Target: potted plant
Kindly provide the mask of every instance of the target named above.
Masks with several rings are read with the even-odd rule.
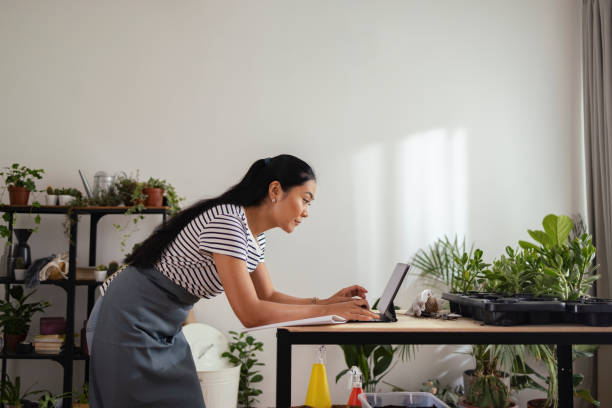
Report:
[[[84,383],[82,387],[80,392],[75,396],[75,400],[73,403],[73,408],[89,408],[88,391],[88,383]]]
[[[461,406],[468,408],[476,407],[489,408],[507,408],[516,406],[510,399],[510,375],[504,369],[508,370],[510,368],[509,359],[503,347],[492,345],[473,345],[471,354],[474,358],[476,365],[475,370],[467,370],[464,374],[465,397],[461,402]]]
[[[255,340],[253,336],[243,333],[238,333],[234,331],[229,331],[232,336],[232,341],[229,345],[229,352],[223,352],[222,357],[226,358],[237,367],[240,366],[240,376],[238,392],[238,402],[239,406],[247,408],[252,407],[254,403],[259,401],[255,398],[264,392],[261,389],[255,388],[255,384],[261,382],[264,378],[256,368],[265,364],[258,361],[256,357],[256,352],[263,352],[263,343]]]
[[[28,396],[40,393],[43,391],[30,391],[33,385],[22,393],[21,392],[21,384],[19,376],[15,377],[15,381],[13,384],[7,374],[2,382],[2,386],[0,390],[0,395],[3,397],[0,401],[3,403],[5,408],[19,408],[23,406],[22,404],[29,402],[25,400]]]
[[[15,281],[23,281],[25,278],[25,274],[27,270],[26,267],[25,263],[23,258],[19,257],[15,259],[14,277]]]
[[[94,271],[94,277],[97,282],[102,282],[106,279],[108,272],[108,267],[105,265],[101,264],[96,267]]]
[[[20,205],[24,206],[28,204],[29,196],[31,192],[36,190],[35,179],[42,179],[43,169],[31,169],[25,166],[21,166],[16,162],[9,167],[5,167],[6,171],[0,172],[0,176],[3,176],[9,192],[9,199],[10,205]]]
[[[143,193],[144,183],[138,181],[138,175],[134,178],[124,175],[118,177],[115,183],[115,187],[120,198],[125,206],[132,207],[140,206],[144,207],[143,204],[146,198],[145,194]]]
[[[26,339],[31,319],[34,314],[42,311],[51,305],[46,301],[25,303],[27,299],[35,293],[35,290],[24,296],[24,290],[22,286],[11,286],[9,290],[9,300],[0,300],[0,325],[2,325],[4,333],[6,337],[6,348],[8,352],[15,352],[18,343]],[[16,300],[14,304],[11,299]]]
[[[58,199],[58,197],[56,193],[54,188],[50,186],[48,186],[46,190],[47,195],[46,198],[46,205],[49,206],[53,206],[57,205]]]
[[[171,216],[177,213],[180,209],[179,203],[185,199],[178,196],[173,186],[168,181],[152,178],[149,179],[144,186],[143,192],[147,197],[145,204],[146,207],[159,207],[164,205],[164,198],[166,202],[165,204],[169,207]]]
[[[142,192],[146,195],[146,199],[144,205],[147,207],[161,207],[163,203],[164,192],[166,184],[165,180],[162,180],[153,178],[149,178],[145,184]]]
[[[463,394],[463,388],[459,385],[454,388],[448,385],[443,386],[438,379],[430,379],[423,383],[420,392],[426,392],[430,393],[446,403],[449,407],[454,408],[458,408],[460,403],[461,398]]]
[[[74,200],[78,198],[82,197],[81,192],[74,188],[62,188],[58,189],[55,189],[55,193],[58,195],[59,205],[63,206],[67,206]]]
[[[526,372],[536,377],[541,382],[532,381],[526,388],[541,390],[546,392],[546,398],[533,399],[528,401],[527,408],[558,408],[558,399],[557,362],[553,356],[552,364],[547,364],[547,372],[548,376],[545,377],[538,373],[530,367],[526,365]],[[593,405],[599,406],[600,402],[594,399],[589,389],[578,389],[585,377],[582,374],[573,372],[573,393],[575,397],[581,398]],[[593,357],[593,353],[597,348],[597,346],[583,345],[574,345],[572,348],[572,362],[579,358],[589,358]],[[541,346],[546,347],[550,355],[554,356],[556,353],[556,346],[552,345]]]

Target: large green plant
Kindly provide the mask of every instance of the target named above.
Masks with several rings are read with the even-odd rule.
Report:
[[[0,324],[3,328],[5,334],[27,334],[32,316],[36,313],[41,311],[50,306],[49,302],[45,301],[29,303],[25,303],[27,299],[35,293],[35,290],[24,296],[24,290],[22,286],[11,286],[9,292],[9,300],[0,300]],[[15,303],[11,302],[11,299],[15,300]]]
[[[232,364],[241,366],[240,371],[240,377],[238,395],[238,403],[242,406],[247,407],[252,407],[255,402],[259,402],[255,397],[263,393],[262,389],[253,388],[254,384],[261,382],[264,378],[256,367],[265,365],[257,360],[256,353],[263,351],[263,343],[255,340],[255,338],[244,333],[238,333],[234,331],[228,331],[232,336],[233,341],[229,343],[230,351],[222,353],[222,357],[228,358]]]
[[[549,214],[543,220],[544,231],[538,230],[528,230],[531,237],[541,245],[536,245],[526,241],[519,241],[519,245],[525,250],[533,251],[539,255],[539,262],[532,266],[531,272],[539,275],[540,279],[534,290],[547,294],[560,297],[565,300],[576,300],[586,295],[594,282],[598,279],[600,275],[593,275],[598,265],[593,265],[596,250],[592,243],[591,235],[583,234],[570,240],[569,237],[573,224],[569,216]]]

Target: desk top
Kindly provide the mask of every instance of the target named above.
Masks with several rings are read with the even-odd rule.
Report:
[[[419,318],[397,314],[398,321],[387,323],[350,323],[316,326],[294,326],[281,328],[293,333],[310,332],[340,333],[347,332],[420,332],[443,333],[495,333],[499,334],[520,332],[525,333],[589,333],[608,334],[612,335],[612,326],[606,327],[597,327],[581,325],[530,325],[508,326],[495,326],[487,325],[469,318],[461,318],[454,320],[445,320],[429,318]]]

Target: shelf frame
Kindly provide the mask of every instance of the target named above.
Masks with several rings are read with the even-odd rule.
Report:
[[[80,348],[74,347],[76,286],[87,286],[87,316],[89,316],[93,307],[95,299],[95,291],[100,283],[95,281],[76,279],[76,261],[79,215],[90,215],[89,245],[89,266],[96,266],[97,234],[97,224],[104,215],[119,214],[127,214],[131,207],[122,206],[114,207],[79,207],[57,206],[20,206],[0,205],[0,213],[9,213],[9,235],[8,244],[13,245],[14,214],[63,214],[69,216],[69,259],[68,278],[63,280],[51,280],[40,282],[42,284],[53,285],[61,287],[66,291],[66,327],[65,338],[73,341],[65,341],[64,348],[60,354],[41,354],[35,353],[25,354],[7,353],[0,350],[0,358],[2,362],[2,376],[0,380],[3,383],[7,373],[7,360],[50,360],[58,362],[63,368],[63,393],[71,393],[74,370],[73,361],[85,361],[85,371],[84,376],[85,382],[89,382],[89,357],[81,354]],[[169,207],[153,207],[131,213],[129,214],[138,215],[157,214],[162,215],[162,223],[166,222],[169,211]],[[9,289],[11,285],[24,284],[24,281],[17,281],[9,277],[0,278],[0,284],[5,285],[5,300],[9,302]],[[63,399],[63,406],[72,406],[72,398],[68,397]],[[6,346],[6,337],[2,342]]]

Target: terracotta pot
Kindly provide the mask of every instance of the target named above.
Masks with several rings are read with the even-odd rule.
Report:
[[[545,408],[546,406],[546,399],[534,399],[528,401],[527,406],[529,408]]]
[[[75,408],[89,408],[89,404],[87,403],[73,403],[72,407]]]
[[[15,353],[17,348],[17,344],[25,340],[26,338],[26,334],[6,334],[6,348],[7,352],[14,353]]]
[[[147,207],[160,207],[162,206],[164,190],[160,188],[144,188],[143,193],[147,196],[146,200],[144,204]]]
[[[30,193],[31,192],[24,187],[14,186],[8,186],[7,188],[9,192],[9,199],[10,205],[15,205],[26,206],[28,203]]]

